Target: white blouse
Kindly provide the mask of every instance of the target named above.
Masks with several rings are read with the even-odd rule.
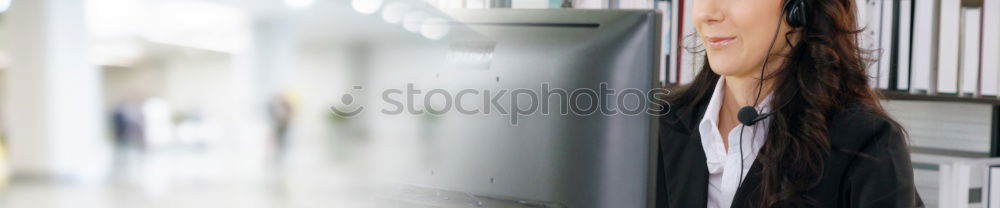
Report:
[[[699,124],[701,142],[705,153],[709,175],[707,208],[729,208],[739,185],[746,176],[760,149],[764,143],[768,127],[770,123],[770,118],[763,119],[752,126],[745,126],[741,124],[728,131],[729,147],[727,153],[718,126],[718,119],[724,95],[725,77],[720,77],[705,113]],[[758,106],[758,112],[768,112],[771,97],[769,94]],[[740,172],[735,171],[741,169],[740,158],[740,147],[741,142],[743,147],[742,160],[743,158],[742,179]],[[742,139],[746,141],[740,142],[740,128],[745,128]]]

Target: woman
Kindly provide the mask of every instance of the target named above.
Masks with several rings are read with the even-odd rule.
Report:
[[[919,200],[914,188],[908,148],[903,129],[885,113],[871,87],[865,70],[868,63],[865,51],[859,48],[854,0],[694,0],[692,18],[705,52],[705,63],[693,82],[681,88],[670,97],[671,111],[661,119],[657,207],[915,207]]]

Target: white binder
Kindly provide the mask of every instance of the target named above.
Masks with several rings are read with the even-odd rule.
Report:
[[[862,33],[859,34],[859,45],[862,50],[873,51],[872,55],[876,58],[880,56],[879,49],[880,45],[878,40],[881,36],[879,31],[883,28],[880,27],[881,14],[880,16],[882,0],[857,0],[857,23],[858,27],[863,29]],[[880,59],[876,59],[871,64],[870,62],[866,69],[869,77],[869,85],[873,88],[878,88]]]
[[[961,9],[961,0],[942,0],[940,7],[940,23],[938,53],[937,75],[938,81],[938,93],[954,94],[958,92],[958,84],[960,49]]]
[[[937,67],[938,21],[939,7],[941,0],[916,0],[915,3],[913,30],[911,68],[911,83],[910,92],[917,94],[923,93],[932,94],[936,93],[937,85]]]
[[[989,168],[989,176],[988,181],[989,185],[987,190],[989,194],[987,199],[988,207],[991,208],[1000,208],[1000,167],[994,166]]]
[[[962,9],[962,36],[961,40],[962,44],[961,59],[960,65],[961,69],[961,76],[959,81],[960,85],[960,94],[963,96],[979,96],[979,84],[980,70],[979,66],[980,48],[980,8],[976,7],[966,7]]]
[[[997,81],[1000,80],[1000,0],[984,0],[982,16],[982,36],[982,68],[983,72],[982,76],[982,94],[996,96],[1000,91],[1000,82]]]

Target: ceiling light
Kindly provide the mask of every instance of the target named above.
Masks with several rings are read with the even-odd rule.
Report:
[[[0,13],[2,13],[8,10],[10,7],[12,0],[0,0]]]
[[[284,0],[284,3],[290,7],[294,9],[303,9],[308,7],[315,3],[315,0]]]
[[[439,18],[429,18],[424,20],[420,31],[423,36],[429,39],[438,40],[442,38],[447,35],[450,29],[450,26],[446,20]]]
[[[352,7],[357,11],[361,13],[367,14],[371,14],[379,10],[383,2],[382,0],[352,0]]]
[[[393,2],[386,5],[382,11],[382,17],[386,22],[393,23],[398,23],[402,21],[405,14],[410,11],[410,7],[408,5],[398,2]]]
[[[403,18],[402,22],[405,29],[412,32],[419,32],[422,26],[422,22],[429,17],[425,12],[417,11],[413,11],[415,12],[410,12],[406,14]]]

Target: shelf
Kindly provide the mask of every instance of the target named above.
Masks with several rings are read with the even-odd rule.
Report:
[[[884,99],[893,100],[927,101],[944,102],[973,103],[1000,105],[1000,99],[993,96],[973,97],[960,96],[953,94],[939,94],[935,95],[913,94],[906,91],[896,91],[880,90],[880,98]]]
[[[920,101],[946,102],[959,103],[969,103],[988,104],[998,106],[1000,106],[1000,99],[995,96],[985,96],[977,97],[961,96],[954,94],[938,94],[934,95],[920,94],[913,94],[907,91],[879,90],[880,99],[895,100]],[[663,87],[669,90],[674,89],[679,86],[673,85],[667,85]]]

